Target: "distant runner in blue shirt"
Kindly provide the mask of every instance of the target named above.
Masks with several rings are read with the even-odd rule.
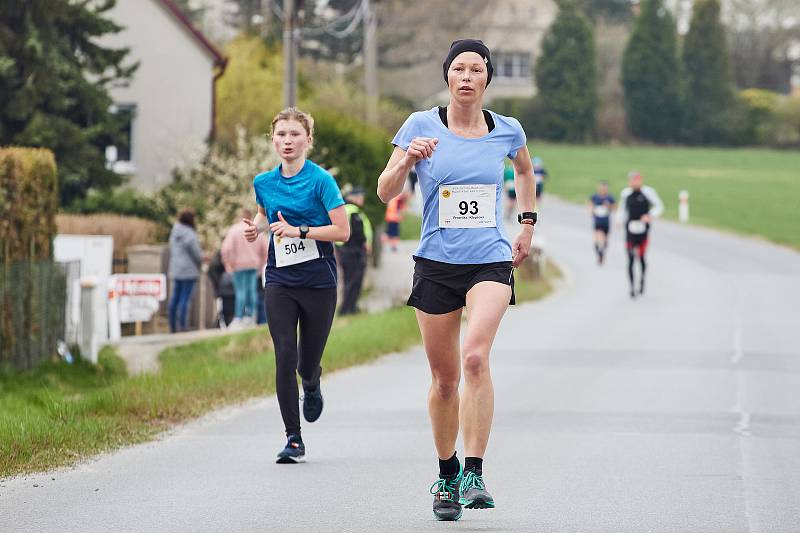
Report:
[[[305,449],[300,430],[297,374],[301,378],[304,391],[303,416],[309,422],[317,421],[323,408],[320,380],[322,369],[320,363],[335,313],[337,284],[333,242],[349,240],[350,234],[348,218],[339,188],[332,175],[305,157],[313,139],[313,120],[311,116],[295,108],[288,108],[276,115],[272,122],[272,140],[282,162],[278,167],[255,177],[254,184],[258,213],[253,220],[243,219],[247,226],[245,237],[251,242],[268,229],[272,232],[265,276],[265,302],[276,359],[276,390],[287,437],[286,447],[278,454],[277,462],[291,464],[305,461]]]
[[[412,292],[407,303],[415,309],[432,376],[428,406],[439,463],[439,477],[432,487],[434,516],[440,520],[459,520],[463,508],[492,508],[496,505],[483,480],[483,459],[491,431],[494,397],[488,358],[498,326],[509,304],[513,302],[513,269],[528,256],[536,220],[534,175],[524,132],[517,120],[482,109],[483,97],[493,71],[489,50],[480,40],[455,40],[442,66],[450,97],[449,106],[412,113],[393,139],[394,151],[378,181],[377,193],[384,203],[401,193],[407,176],[413,167],[417,172],[423,204],[421,241],[414,255],[415,267]],[[519,227],[515,226],[511,241],[503,224],[504,161],[509,158],[514,165]],[[464,469],[454,452],[460,425],[465,449]],[[460,341],[462,310],[466,306],[469,319],[462,345]],[[460,375],[465,376],[463,394],[459,400]]]
[[[589,207],[592,214],[594,226],[594,243],[598,264],[603,264],[608,242],[608,236],[610,229],[610,218],[616,207],[616,202],[614,197],[608,192],[608,181],[601,181],[598,185],[597,192],[590,197],[589,202]]]

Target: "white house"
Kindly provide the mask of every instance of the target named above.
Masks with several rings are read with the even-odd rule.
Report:
[[[172,0],[119,0],[109,14],[110,18],[125,28],[118,34],[107,36],[102,41],[104,45],[130,48],[127,61],[140,63],[131,82],[110,89],[116,111],[130,117],[128,144],[107,148],[107,156],[115,171],[131,176],[131,185],[146,191],[160,188],[171,182],[171,172],[175,167],[193,163],[203,155],[206,144],[214,136],[215,94],[216,82],[225,69],[226,59],[218,49],[194,27]]]

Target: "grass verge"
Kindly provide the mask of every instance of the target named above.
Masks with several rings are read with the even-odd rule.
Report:
[[[558,279],[562,278],[562,273],[553,262],[547,260],[543,276],[534,280],[528,279],[523,275],[518,272],[515,276],[515,297],[517,303],[521,303],[538,300],[549,294],[553,290],[554,286]]]
[[[84,363],[48,363],[31,372],[0,374],[0,478],[68,465],[80,459],[121,446],[144,441],[171,425],[196,417],[217,407],[274,392],[274,355],[264,329],[206,340],[167,350],[161,354],[160,373],[128,377],[121,359],[109,348],[102,350],[97,367]],[[326,372],[373,360],[383,354],[406,349],[421,342],[413,311],[409,308],[398,308],[374,314],[338,319],[331,333],[324,359]]]

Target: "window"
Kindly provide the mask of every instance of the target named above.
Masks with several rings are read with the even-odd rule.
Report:
[[[531,78],[530,56],[530,52],[499,52],[495,54],[495,62],[496,66],[495,76],[499,78],[510,79],[527,79]]]
[[[106,147],[106,155],[107,165],[116,172],[125,174],[133,172],[133,139],[134,123],[136,115],[136,104],[116,104],[111,107],[111,112],[117,116],[122,124],[122,128],[121,133],[115,145]]]

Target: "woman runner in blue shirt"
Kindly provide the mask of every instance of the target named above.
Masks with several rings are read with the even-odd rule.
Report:
[[[463,508],[494,508],[494,501],[486,489],[482,475],[482,459],[487,446],[493,414],[494,395],[489,369],[489,353],[503,314],[513,299],[513,269],[528,256],[537,215],[534,211],[535,181],[524,131],[517,120],[482,109],[483,96],[493,72],[489,49],[479,40],[454,41],[442,67],[450,95],[449,106],[413,113],[393,139],[394,151],[378,181],[378,195],[385,203],[401,192],[408,173],[415,168],[423,198],[423,222],[420,246],[414,255],[415,267],[412,293],[407,304],[414,306],[432,374],[429,407],[436,449],[439,459],[439,480],[432,486],[434,516],[440,520],[458,520]],[[503,174],[505,157],[511,159],[516,173],[515,184],[521,229],[512,246],[503,229]],[[463,470],[454,450],[459,430],[459,415],[465,448],[465,462]],[[462,307],[466,306],[469,320],[463,346],[460,341]],[[465,387],[460,399],[458,389],[463,367]]]
[[[272,122],[272,139],[282,165],[254,177],[254,186],[258,212],[254,220],[243,219],[248,225],[245,234],[248,241],[253,242],[261,231],[271,230],[271,239],[265,275],[265,302],[276,359],[276,390],[287,437],[287,445],[278,455],[277,462],[290,464],[305,461],[305,449],[300,430],[297,373],[301,377],[304,390],[303,415],[308,422],[315,422],[322,412],[323,400],[320,388],[321,360],[336,309],[336,265],[332,242],[349,240],[350,227],[339,187],[332,175],[305,157],[313,141],[313,120],[311,116],[295,108],[289,108],[276,115]],[[298,324],[301,337],[298,345]]]

